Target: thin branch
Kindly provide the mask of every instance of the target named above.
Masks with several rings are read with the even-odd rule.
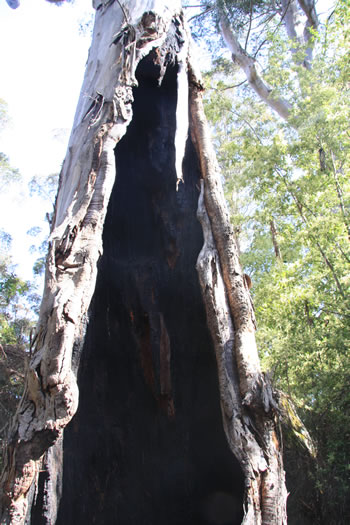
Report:
[[[342,311],[334,310],[333,307],[335,306],[329,303],[323,303],[325,307],[322,308],[322,313],[331,314],[339,316],[341,318],[343,318],[350,319],[350,315],[346,314],[342,309]],[[327,308],[327,309],[325,308],[326,306]]]
[[[195,19],[203,16],[214,10],[214,7],[209,7],[211,8],[208,8],[204,11],[196,15],[194,15],[188,19],[188,23],[193,20]]]
[[[339,202],[339,206],[342,214],[347,231],[349,240],[350,240],[350,224],[349,224],[347,215],[343,198],[343,192],[340,186],[338,176],[338,171],[336,167],[334,153],[333,155],[333,151],[331,151],[331,155],[333,172],[334,179]]]
[[[20,378],[21,379],[25,379],[25,374],[22,373],[16,370],[11,368],[7,368],[8,375],[11,376],[16,376]]]
[[[270,230],[276,258],[279,260],[282,260],[281,252],[277,237],[277,231],[274,219],[272,218],[270,221]]]
[[[241,82],[237,84],[220,88],[211,87],[207,88],[207,91],[213,90],[218,92],[225,91],[230,89],[234,89],[243,85],[246,83],[247,83],[247,79],[246,79]]]
[[[9,424],[9,422],[6,422],[4,426],[0,429],[0,435],[2,435],[4,431],[5,431]]]
[[[260,19],[258,18],[267,17],[261,21],[257,24],[255,25],[255,29],[256,29],[262,25],[266,25],[267,22],[273,18],[278,14],[280,14],[278,9],[276,9],[272,14],[268,12],[264,12],[256,16],[255,19],[253,16],[253,21]]]
[[[4,411],[8,414],[10,414],[10,412],[6,406],[0,401],[0,405]]]
[[[269,40],[270,39],[264,39],[258,47],[257,49],[254,53],[253,57],[255,60],[258,54],[262,48]]]
[[[228,110],[233,114],[235,115],[243,122],[248,126],[255,136],[261,145],[263,145],[263,143],[262,141],[250,123],[245,119],[237,112],[232,109]]]
[[[267,39],[264,39],[262,42],[258,47],[253,56],[254,56],[255,59],[257,55],[265,43],[269,41],[270,39],[271,38]],[[272,33],[272,36],[276,33],[282,23],[285,13],[283,13],[279,22],[278,22],[276,27]],[[274,13],[276,14],[270,16],[266,21],[265,25],[268,23],[275,17],[277,13]],[[264,30],[263,29],[260,33],[260,34],[264,32]]]
[[[329,23],[335,12],[335,9],[334,9],[327,18],[327,23]]]
[[[2,345],[0,343],[0,350],[3,354],[6,360],[7,360],[7,355],[4,350]]]
[[[287,189],[293,197],[293,191],[294,191],[291,184],[287,183],[285,175],[283,175],[281,170],[275,166],[275,169],[282,179]],[[312,217],[313,216],[315,218],[319,217],[318,216],[312,209],[303,202],[300,201],[299,197],[297,197],[298,201],[304,210],[308,211]]]
[[[253,5],[252,0],[250,0],[250,10],[249,25],[246,37],[244,49],[247,50],[248,41],[250,34],[252,25],[252,21]]]
[[[339,250],[347,262],[350,264],[350,259],[347,255],[343,250],[341,246],[340,246],[338,242],[337,241],[336,245]]]

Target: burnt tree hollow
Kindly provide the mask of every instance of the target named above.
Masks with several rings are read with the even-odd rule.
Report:
[[[189,137],[184,160],[184,180],[176,192],[175,149],[177,90],[177,66],[169,64],[160,86],[158,81],[159,69],[148,56],[139,65],[136,74],[139,86],[134,90],[133,117],[126,134],[115,149],[116,179],[109,204],[103,234],[104,253],[100,260],[96,287],[89,314],[89,321],[78,374],[80,402],[78,411],[65,432],[64,443],[63,491],[57,520],[57,524],[176,525],[233,525],[241,523],[244,482],[240,467],[229,449],[223,430],[215,354],[206,323],[206,317],[195,265],[203,243],[202,230],[196,216],[199,191],[200,172],[196,152]]]

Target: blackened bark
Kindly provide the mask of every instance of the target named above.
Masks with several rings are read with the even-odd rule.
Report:
[[[155,65],[147,58],[140,63],[137,73],[139,87],[134,90],[133,119],[126,134],[115,149],[117,178],[109,204],[103,235],[104,252],[99,264],[98,276],[78,379],[81,401],[77,414],[65,432],[63,494],[57,524],[96,523],[174,525],[221,523],[240,524],[243,517],[243,476],[237,461],[229,450],[222,423],[216,362],[195,267],[203,242],[202,229],[196,217],[199,189],[200,169],[192,141],[188,140],[183,166],[184,180],[176,192],[175,152],[176,66],[169,68],[159,88]]]
[[[61,437],[53,446],[48,449],[43,458],[41,468],[38,474],[38,478],[30,508],[27,524],[38,525],[47,525],[55,523],[57,513],[62,493],[63,448],[63,441]]]

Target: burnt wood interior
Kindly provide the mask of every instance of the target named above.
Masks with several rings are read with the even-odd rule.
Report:
[[[184,162],[184,181],[176,192],[174,136],[176,128],[175,112],[177,100],[177,65],[168,65],[162,84],[158,85],[159,69],[148,56],[138,65],[137,74],[139,85],[134,91],[133,118],[126,134],[115,149],[117,177],[108,208],[103,237],[104,252],[99,263],[98,276],[78,375],[80,402],[78,412],[65,432],[64,445],[63,491],[57,522],[61,525],[180,525],[201,524],[234,525],[242,522],[243,477],[238,463],[228,448],[222,425],[215,354],[206,325],[206,318],[195,266],[203,241],[201,227],[196,217],[200,174],[197,156],[189,137]]]

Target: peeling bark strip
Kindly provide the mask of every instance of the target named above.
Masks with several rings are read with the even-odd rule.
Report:
[[[246,478],[246,512],[243,524],[248,525],[259,524],[266,525],[287,523],[286,512],[286,489],[281,450],[279,445],[277,408],[269,381],[261,372],[254,335],[255,325],[254,314],[244,276],[238,260],[237,249],[226,208],[216,159],[210,140],[201,97],[202,87],[192,72],[190,84],[191,129],[200,160],[203,178],[202,190],[199,202],[198,215],[203,228],[205,243],[197,263],[197,267],[207,313],[209,327],[214,343],[218,366],[224,427],[231,449],[242,465]]]
[[[61,488],[63,431],[77,411],[78,393],[76,374],[92,295],[104,305],[106,286],[100,273],[99,290],[95,289],[98,261],[102,254],[102,237],[107,208],[116,175],[129,175],[130,145],[125,159],[115,158],[122,150],[121,138],[137,137],[144,118],[142,113],[135,133],[132,120],[133,89],[137,87],[136,68],[142,59],[146,79],[142,89],[154,97],[154,78],[160,84],[172,81],[171,104],[176,124],[169,133],[169,122],[157,134],[150,128],[142,139],[150,173],[157,172],[148,182],[156,186],[142,195],[145,215],[154,227],[155,249],[163,274],[153,279],[153,268],[145,254],[134,248],[134,265],[126,277],[136,281],[132,298],[127,278],[123,284],[127,300],[123,331],[129,325],[119,378],[128,374],[122,369],[131,347],[138,349],[137,390],[146,396],[151,391],[163,410],[162,415],[154,412],[148,397],[150,421],[157,421],[159,433],[167,436],[184,456],[180,471],[192,476],[192,486],[182,487],[181,500],[187,510],[189,494],[198,499],[196,491],[203,471],[211,473],[201,464],[208,454],[201,441],[204,434],[210,436],[204,441],[213,447],[211,459],[219,458],[225,465],[216,476],[216,481],[233,491],[232,476],[242,474],[232,470],[233,456],[227,448],[219,421],[220,413],[209,398],[217,384],[212,364],[211,344],[205,321],[212,335],[218,367],[223,423],[228,442],[245,475],[246,491],[244,524],[282,525],[286,523],[284,474],[276,429],[277,416],[271,388],[261,372],[254,336],[255,320],[247,285],[240,266],[227,212],[214,152],[210,142],[201,100],[201,85],[189,64],[189,33],[184,26],[180,0],[131,0],[127,2],[94,0],[96,15],[92,44],[67,154],[60,177],[47,259],[44,294],[37,329],[32,344],[33,356],[29,365],[25,392],[12,427],[2,479],[0,524],[56,523]],[[181,280],[188,289],[198,287],[195,320],[205,351],[198,352],[197,334],[191,334],[186,349],[196,348],[195,354],[185,351],[186,368],[181,361],[182,349],[176,334],[178,318],[171,301]],[[199,210],[205,241],[197,266],[203,297],[203,304],[198,284],[187,271],[183,245],[191,247],[191,272],[200,247],[201,233],[195,215],[199,170],[204,180]],[[193,404],[195,412],[188,412],[186,394],[191,391],[195,383],[200,403],[205,398],[210,415]],[[106,334],[119,334],[120,319],[110,319],[108,308],[100,314],[107,317]],[[144,186],[142,159],[133,164],[139,186]],[[200,453],[187,457],[190,429]],[[186,142],[188,130],[188,93],[190,97],[190,129],[200,163],[200,171],[191,139]],[[177,513],[177,488],[174,483],[167,496]],[[106,458],[115,460],[113,445],[108,441],[110,450],[106,450]],[[135,90],[135,116],[146,98],[137,99]],[[136,230],[141,230],[143,215],[136,212]],[[160,163],[154,157],[162,148],[168,152]],[[150,499],[142,486],[143,504],[148,508]],[[182,172],[185,165],[192,178],[189,185]],[[175,453],[170,458],[175,472],[179,472]],[[152,455],[148,467],[152,483],[154,468]],[[182,374],[186,375],[185,393],[180,392]],[[166,203],[179,208],[167,216]],[[161,285],[154,296],[154,281],[163,281],[164,290]],[[127,258],[120,262],[123,271],[131,266]],[[192,231],[188,238],[182,233],[191,222]],[[167,91],[161,103],[169,108]],[[125,521],[132,523],[128,504]],[[99,353],[98,340],[87,339],[95,341],[93,351]],[[114,263],[118,258],[113,251],[108,253]],[[194,516],[198,509],[186,514],[186,520]],[[127,451],[130,462],[137,451]],[[147,117],[157,131],[159,123]],[[186,324],[185,313],[181,311],[182,326]],[[127,399],[138,410],[138,401]],[[185,416],[176,427],[181,410]],[[132,334],[136,324],[141,333]],[[105,498],[103,484],[99,498]],[[119,406],[120,418],[126,410]],[[208,418],[215,430],[212,436]],[[198,416],[199,426],[191,423]],[[157,141],[157,148],[152,149],[152,141]],[[169,179],[174,187],[169,194]],[[174,524],[181,523],[174,514]],[[116,440],[124,430],[118,429]],[[178,368],[171,368],[175,359]]]
[[[204,200],[211,222],[213,234],[220,258],[231,311],[235,326],[235,342],[238,367],[242,370],[240,377],[240,386],[243,403],[248,406],[261,403],[261,391],[264,385],[254,336],[255,328],[255,319],[249,295],[247,291],[243,274],[238,258],[236,246],[225,202],[218,166],[213,148],[210,141],[209,133],[202,103],[202,89],[197,80],[191,77],[190,104],[192,124],[191,129],[197,149],[201,164],[201,170],[205,182],[204,189]],[[270,409],[270,399],[265,399],[263,408],[267,413]]]

